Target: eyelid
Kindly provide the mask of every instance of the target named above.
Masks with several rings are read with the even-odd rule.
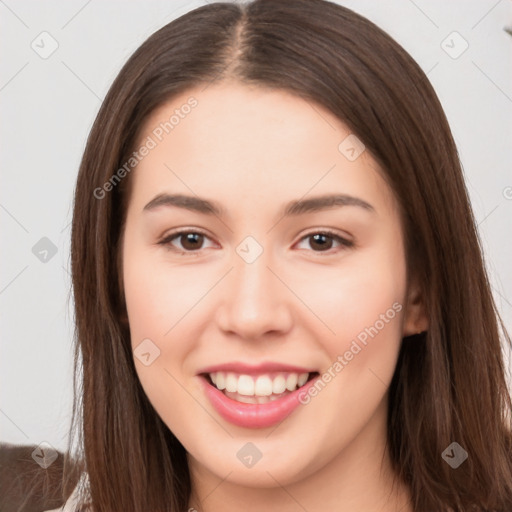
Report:
[[[302,240],[306,237],[316,234],[323,234],[331,236],[331,237],[341,239],[348,243],[354,243],[351,236],[347,233],[343,234],[333,229],[329,228],[315,228],[303,234],[300,240]]]

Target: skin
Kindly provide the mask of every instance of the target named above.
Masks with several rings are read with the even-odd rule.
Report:
[[[420,293],[407,278],[402,226],[396,199],[367,150],[351,162],[337,148],[351,131],[326,109],[283,91],[249,87],[232,81],[190,90],[154,111],[143,127],[140,142],[193,95],[199,104],[139,163],[129,179],[134,179],[123,237],[123,280],[133,349],[148,337],[161,353],[148,367],[134,358],[139,380],[158,414],[187,449],[193,489],[189,506],[208,512],[240,510],[278,512],[340,510],[355,512],[412,511],[407,490],[397,483],[392,490],[392,474],[385,445],[388,389],[396,364],[401,337],[427,329]],[[232,361],[248,362],[277,361],[327,371],[363,329],[374,324],[395,302],[404,306],[307,405],[302,405],[277,426],[261,429],[240,428],[221,419],[205,396],[197,372],[206,366]],[[287,218],[280,216],[285,202],[334,192],[348,194],[372,204],[374,212],[355,206],[343,206]],[[221,217],[166,206],[143,212],[144,206],[162,192],[187,194],[219,202],[227,212]],[[252,264],[243,260],[235,249],[250,234],[264,251]],[[203,231],[207,236],[193,247],[183,235],[164,245],[157,243],[177,228]],[[235,455],[249,441],[263,454],[255,465],[247,469]],[[310,236],[328,229],[356,244],[349,248],[328,237],[325,251]]]

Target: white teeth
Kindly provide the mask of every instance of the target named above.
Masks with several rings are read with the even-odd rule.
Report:
[[[272,386],[272,390],[274,394],[278,394],[283,393],[286,389],[286,380],[284,376],[282,375],[278,375],[273,381]]]
[[[269,376],[265,375],[258,377],[255,384],[254,391],[254,395],[265,396],[270,396],[273,390],[273,386],[272,381]]]
[[[286,390],[287,388],[290,392],[291,391],[295,390],[298,382],[298,378],[297,374],[290,373],[292,374],[289,374],[286,380]]]
[[[214,375],[216,380],[215,379],[214,383],[219,390],[223,390],[226,386],[225,381],[225,375],[223,372],[219,372],[215,374],[210,374],[210,376]]]
[[[229,373],[226,375],[226,379],[225,381],[226,385],[225,389],[229,392],[237,392],[238,382],[238,380],[234,373]]]
[[[280,395],[286,392],[294,391],[299,387],[303,386],[308,381],[309,373],[281,373],[272,378],[270,375],[266,374],[255,376],[244,374],[236,374],[232,372],[224,372],[221,371],[209,374],[213,384],[218,390],[225,390],[226,393],[236,393],[248,397],[267,397],[271,400],[278,398],[274,395]],[[260,403],[244,399],[239,399],[251,403]],[[269,400],[266,399],[264,403]]]
[[[258,403],[258,397],[252,396],[247,396],[240,394],[237,395],[235,394],[236,397],[238,402],[247,403]]]
[[[238,379],[238,388],[233,391],[237,391],[240,395],[254,396],[255,392],[255,386],[254,379],[247,375],[240,375]]]
[[[307,381],[308,379],[309,373],[303,373],[299,375],[298,380],[298,386],[300,387],[304,385]]]

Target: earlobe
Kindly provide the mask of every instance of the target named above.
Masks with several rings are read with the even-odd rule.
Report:
[[[403,328],[403,337],[419,334],[428,330],[428,320],[425,305],[422,294],[418,286],[411,286],[408,296],[404,317]]]

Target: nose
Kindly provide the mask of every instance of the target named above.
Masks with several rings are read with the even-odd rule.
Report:
[[[293,295],[273,268],[264,251],[262,255],[255,261],[251,263],[247,263],[237,255],[235,261],[233,270],[226,277],[221,293],[221,302],[217,310],[217,325],[225,333],[235,334],[241,338],[252,340],[271,335],[275,336],[285,334],[291,329],[292,321],[291,302]]]

